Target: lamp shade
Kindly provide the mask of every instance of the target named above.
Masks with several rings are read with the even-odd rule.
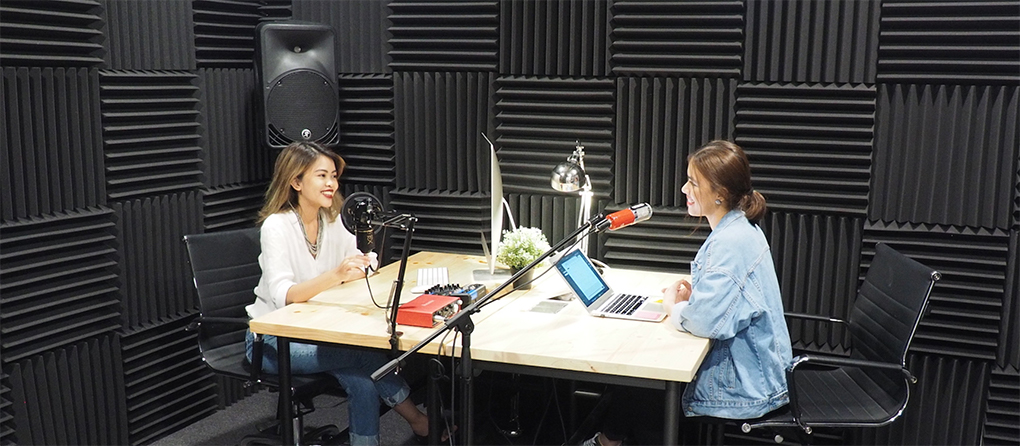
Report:
[[[551,185],[553,189],[565,192],[572,192],[580,190],[582,186],[582,180],[585,176],[584,170],[576,163],[570,161],[566,161],[558,164],[551,173]]]

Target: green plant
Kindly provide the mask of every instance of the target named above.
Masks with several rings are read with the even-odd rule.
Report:
[[[551,248],[547,239],[540,229],[528,227],[518,227],[517,229],[504,231],[501,243],[499,245],[496,260],[506,266],[514,270],[518,270],[529,264]]]

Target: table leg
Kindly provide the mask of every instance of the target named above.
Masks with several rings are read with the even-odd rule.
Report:
[[[283,412],[281,419],[281,429],[284,445],[297,445],[296,436],[293,430],[294,426],[292,422],[293,417],[292,384],[289,338],[278,337],[277,341],[278,363],[280,371],[279,376],[279,391],[280,405]]]
[[[429,445],[440,445],[441,434],[445,428],[445,423],[442,423],[443,418],[442,409],[440,404],[439,383],[443,376],[440,365],[436,360],[429,360],[429,378],[427,381],[427,399],[428,409],[427,413],[429,420]]]
[[[680,383],[673,381],[666,381],[665,386],[664,429],[663,436],[664,445],[677,445],[679,436],[680,411]]]

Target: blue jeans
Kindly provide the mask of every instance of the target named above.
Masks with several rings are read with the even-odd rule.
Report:
[[[392,372],[374,383],[369,375],[388,361],[386,356],[382,353],[347,348],[290,342],[291,372],[301,374],[324,372],[335,377],[348,394],[350,445],[379,445],[379,403],[380,399],[391,407],[403,401],[409,396],[410,390],[403,378]],[[278,375],[277,340],[275,336],[265,335],[264,339],[262,371]],[[251,362],[254,334],[248,331],[246,338],[247,357]]]

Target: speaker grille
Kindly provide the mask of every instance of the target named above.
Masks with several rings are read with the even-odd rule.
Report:
[[[268,142],[273,146],[284,146],[290,142],[307,140],[330,144],[337,142],[338,132],[338,100],[335,86],[321,74],[308,70],[299,70],[284,75],[271,86],[266,103],[266,113],[268,124]]]

